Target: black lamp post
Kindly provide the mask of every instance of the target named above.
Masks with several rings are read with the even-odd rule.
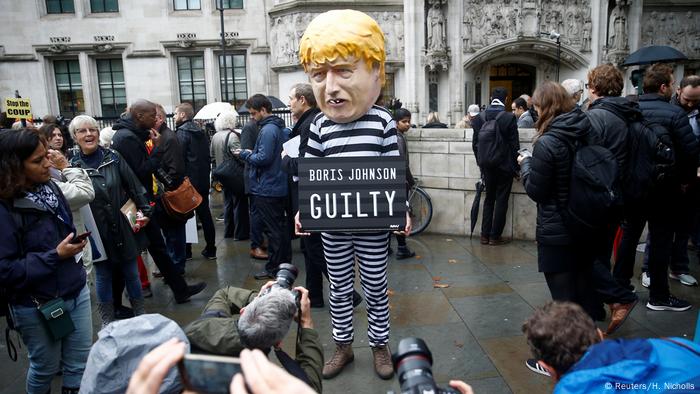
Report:
[[[225,46],[225,39],[224,16],[224,0],[217,0],[217,4],[216,9],[220,11],[221,37],[221,46],[223,62],[224,90],[224,96],[222,101],[227,102],[229,101],[227,74],[227,62]]]
[[[561,60],[561,47],[560,34],[554,30],[548,33],[546,32],[539,32],[540,36],[545,36],[551,39],[556,41],[557,47],[557,58],[556,77],[556,81],[559,82],[560,68]]]

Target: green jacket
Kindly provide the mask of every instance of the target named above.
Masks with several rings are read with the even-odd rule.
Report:
[[[230,286],[217,291],[206,305],[200,318],[189,324],[184,330],[193,348],[207,353],[228,356],[238,356],[244,347],[241,343],[237,330],[237,326],[240,309],[248,304],[258,295],[257,291],[249,290]],[[299,342],[296,345],[296,360],[307,375],[312,388],[318,392],[322,393],[322,377],[321,372],[324,364],[323,351],[318,334],[314,329],[302,328]]]

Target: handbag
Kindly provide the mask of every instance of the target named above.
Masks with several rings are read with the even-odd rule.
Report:
[[[40,305],[37,307],[53,340],[57,341],[67,336],[76,329],[68,311],[66,310],[64,300],[59,297]]]
[[[182,183],[174,190],[164,192],[161,198],[163,206],[167,214],[172,217],[179,220],[186,221],[194,215],[194,211],[202,202],[202,196],[199,194],[191,183],[188,177],[184,177]]]
[[[224,159],[212,172],[212,178],[216,181],[220,182],[225,189],[231,192],[235,195],[242,195],[245,193],[244,178],[244,164],[230,153],[228,147],[228,143],[231,132],[226,137],[224,145],[226,154]]]

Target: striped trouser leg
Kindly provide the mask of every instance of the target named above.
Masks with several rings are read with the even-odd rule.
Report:
[[[365,233],[357,234],[345,233],[323,234],[324,253],[327,261],[330,286],[330,293],[329,297],[334,339],[337,343],[348,343],[353,341],[352,306],[352,298],[354,278],[354,262],[356,257],[359,265],[361,283],[365,296],[367,307],[369,327],[368,334],[370,345],[382,345],[388,343],[389,331],[389,316],[387,287],[388,233]]]

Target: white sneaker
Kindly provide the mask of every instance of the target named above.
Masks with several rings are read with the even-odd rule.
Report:
[[[672,272],[669,273],[669,278],[680,281],[681,284],[688,286],[697,286],[698,284],[697,280],[691,275],[689,274],[676,274]]]
[[[641,277],[641,285],[647,288],[650,286],[650,278],[647,272],[642,272]]]

